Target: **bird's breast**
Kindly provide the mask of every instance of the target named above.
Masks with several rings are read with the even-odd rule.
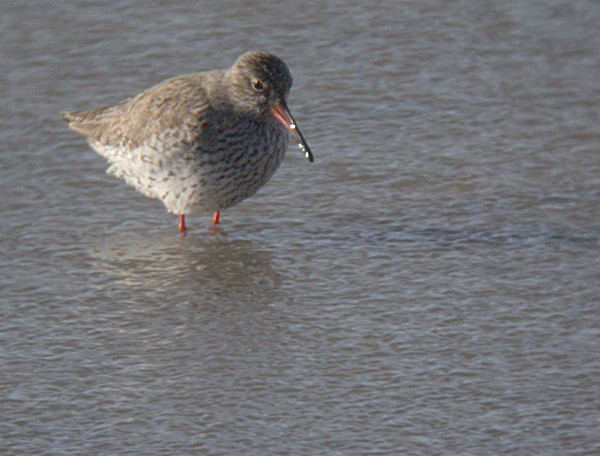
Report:
[[[193,159],[199,184],[204,190],[204,204],[215,210],[222,210],[232,206],[257,192],[273,175],[283,160],[288,141],[287,133],[276,124],[269,122],[240,121],[236,123],[224,123],[212,125],[204,130],[195,147]]]

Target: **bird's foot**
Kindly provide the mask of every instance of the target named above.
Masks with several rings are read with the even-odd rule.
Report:
[[[182,214],[180,216],[180,221],[179,226],[178,228],[182,235],[182,237],[185,237],[187,233],[187,228],[185,222],[185,216],[186,215]]]

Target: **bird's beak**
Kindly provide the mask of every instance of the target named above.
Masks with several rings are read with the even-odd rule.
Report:
[[[305,156],[310,162],[314,162],[314,157],[310,149],[291,114],[284,101],[283,101],[273,105],[271,110],[272,114],[292,135],[298,143],[300,149],[304,152]]]

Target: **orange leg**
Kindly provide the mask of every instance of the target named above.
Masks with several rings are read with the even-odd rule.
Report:
[[[185,223],[185,215],[181,213],[180,218],[179,231],[184,232],[186,232],[187,229]]]
[[[217,225],[219,222],[220,216],[220,212],[216,211],[218,212],[215,212],[213,217],[212,222],[213,225]]]

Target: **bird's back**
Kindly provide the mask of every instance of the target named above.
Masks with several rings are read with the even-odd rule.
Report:
[[[200,129],[210,107],[206,88],[208,80],[216,77],[215,72],[186,75],[168,79],[132,98],[127,99],[117,105],[86,111],[74,111],[62,113],[63,118],[73,130],[88,138],[91,143],[99,143],[105,146],[136,147],[152,141],[156,137],[166,134],[172,129],[192,134]],[[182,138],[182,140],[191,140],[191,138]]]

